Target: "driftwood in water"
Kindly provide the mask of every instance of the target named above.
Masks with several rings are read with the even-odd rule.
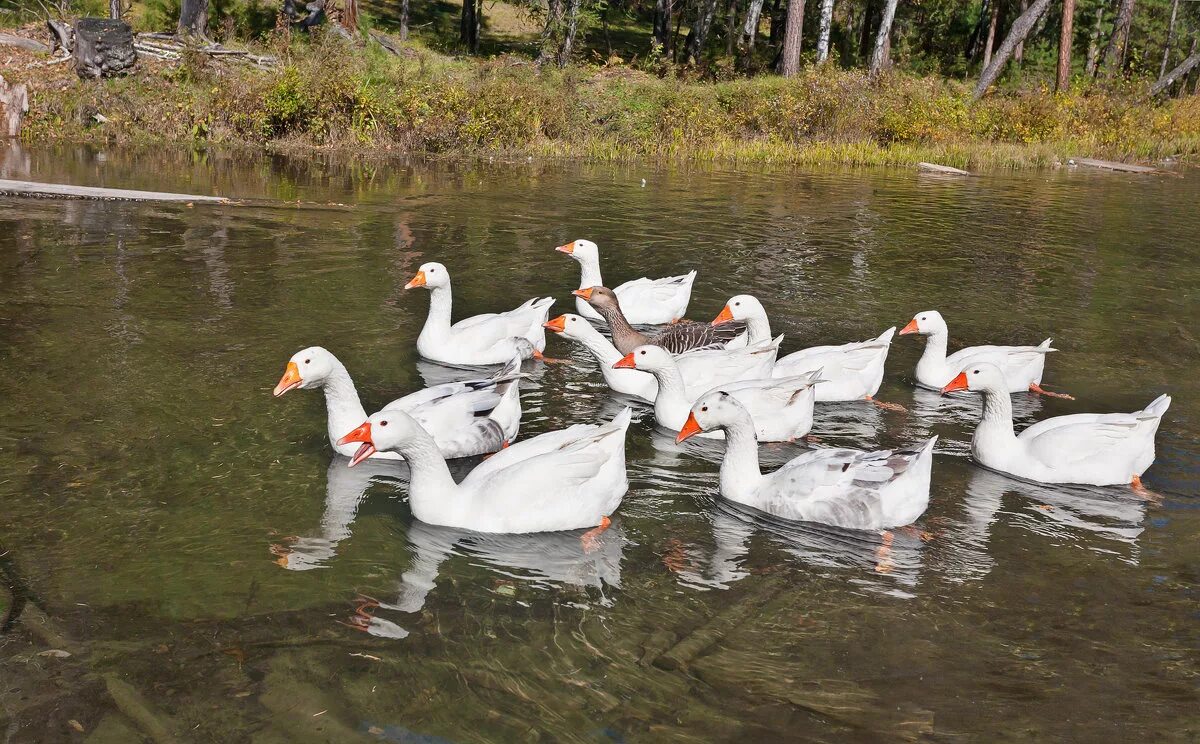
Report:
[[[72,28],[68,24],[51,19],[47,19],[47,26],[51,34],[51,54],[57,54],[60,49],[68,55],[73,52],[74,40],[74,33]]]
[[[1121,172],[1138,173],[1158,173],[1159,170],[1153,167],[1103,160],[1087,158],[1072,158],[1073,164],[1084,166],[1115,171]]]
[[[919,172],[933,173],[938,174],[967,176],[972,175],[970,172],[956,168],[927,162],[918,162],[917,167]]]
[[[778,579],[766,579],[753,593],[741,599],[686,636],[675,645],[653,661],[654,666],[668,670],[675,670],[684,668],[694,659],[741,625],[784,588],[784,582]]]
[[[27,87],[24,83],[11,86],[0,75],[0,137],[15,137],[19,135],[23,116],[28,110],[28,92]]]
[[[137,54],[134,48],[132,30],[128,24],[120,20],[93,18],[81,18],[74,24],[74,57],[76,61],[76,73],[83,78],[109,77],[120,74],[132,67],[137,62]]]
[[[84,199],[140,201],[230,203],[229,199],[223,197],[92,187],[86,187],[63,184],[52,184],[0,179],[0,194],[23,196],[79,198]]]
[[[0,46],[8,46],[21,48],[29,51],[46,53],[50,52],[50,47],[38,41],[8,33],[0,33]]]

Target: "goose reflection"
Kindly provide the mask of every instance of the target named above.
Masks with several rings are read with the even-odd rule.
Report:
[[[504,580],[517,582],[526,587],[548,590],[561,586],[598,589],[601,595],[600,604],[607,606],[612,602],[604,593],[606,589],[620,587],[622,555],[628,540],[620,520],[615,518],[612,525],[602,533],[584,538],[584,531],[520,534],[482,533],[433,525],[418,521],[412,522],[407,535],[412,559],[408,568],[401,576],[394,602],[385,602],[366,596],[361,597],[357,615],[372,620],[377,608],[409,613],[419,612],[424,607],[428,596],[435,588],[444,563],[453,558],[465,558],[467,565],[483,567]]]
[[[939,441],[938,452],[949,454],[966,455],[970,453],[971,437],[982,416],[982,396],[957,394],[949,395],[915,386],[910,411],[911,436],[918,438],[936,433],[929,425],[935,425],[943,432],[949,425],[965,430],[965,436],[944,437]],[[1043,407],[1043,402],[1039,396],[1027,393],[1018,393],[1011,396],[1014,420],[1019,430],[1036,422]]]

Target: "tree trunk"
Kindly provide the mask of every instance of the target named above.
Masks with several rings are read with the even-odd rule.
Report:
[[[120,20],[121,16],[121,4],[120,0],[109,0],[109,18],[115,20]]]
[[[983,67],[986,68],[991,60],[994,45],[995,35],[999,18],[999,0],[993,0],[988,24],[984,48],[983,63]]]
[[[689,42],[686,56],[688,61],[694,63],[700,63],[714,21],[717,8],[718,0],[703,0],[698,9],[696,22],[689,35]]]
[[[673,0],[656,0],[654,19],[654,43],[660,47],[661,52],[664,56],[669,55],[671,46],[671,24],[673,13]]]
[[[979,81],[973,92],[973,100],[979,100],[998,77],[1015,50],[1016,45],[1024,40],[1040,18],[1047,10],[1050,0],[1034,0],[1029,9],[1014,21],[1008,33],[990,63],[983,71]]]
[[[460,23],[460,41],[470,54],[478,53],[481,8],[478,0],[463,0],[463,8]]]
[[[556,42],[563,19],[563,0],[548,0],[548,7],[546,21],[541,35],[539,55],[534,63],[539,67],[552,59],[555,55]]]
[[[206,36],[208,9],[208,0],[183,0],[180,13],[177,30],[180,35],[191,35]]]
[[[736,29],[736,24],[738,5],[738,0],[730,0],[728,10],[726,36],[726,56],[731,58],[734,54],[736,38],[737,34]]]
[[[784,33],[785,25],[785,21],[784,14],[779,13],[781,0],[773,0],[769,14],[770,21],[769,26],[769,42],[773,45],[777,44],[781,39]]]
[[[1098,5],[1092,31],[1090,36],[1085,67],[1085,74],[1090,78],[1095,77],[1098,66],[1100,47],[1100,39],[1103,28],[1103,20],[1105,8],[1108,0],[1102,0]]]
[[[973,61],[978,56],[981,46],[981,41],[984,37],[993,2],[999,0],[982,0],[979,19],[973,28],[967,44],[966,55],[969,61]]]
[[[400,23],[399,36],[401,41],[407,41],[409,33],[409,22],[410,0],[402,0],[401,7]]]
[[[1194,52],[1176,67],[1156,82],[1150,91],[1150,97],[1156,96],[1167,90],[1176,82],[1187,75],[1193,69],[1200,65],[1200,52]]]
[[[82,18],[75,21],[73,51],[76,72],[82,79],[108,77],[123,74],[137,63],[132,30],[125,21],[97,18]]]
[[[742,39],[740,46],[744,55],[748,60],[754,48],[764,0],[750,0],[745,22],[742,29]]]
[[[567,0],[566,25],[563,42],[558,55],[558,66],[563,69],[569,61],[578,26],[578,18],[581,0]]]
[[[1172,5],[1167,37],[1164,47],[1163,54],[1160,66],[1160,78],[1165,75],[1169,62],[1174,36],[1179,0],[1173,0]]]
[[[786,26],[779,72],[783,77],[792,77],[799,73],[805,0],[788,0]]]
[[[888,64],[889,60],[891,27],[893,23],[898,0],[886,0],[878,31],[876,36],[874,50],[870,61],[869,72],[870,76],[877,76]]]
[[[862,24],[859,35],[858,56],[860,60],[866,61],[870,53],[874,27],[873,21],[877,15],[877,4],[878,0],[865,0]]]
[[[1111,77],[1123,66],[1130,28],[1134,11],[1135,0],[1120,0],[1112,34],[1104,52],[1103,65],[1106,75]]]
[[[1024,56],[1024,43],[1022,40],[1016,47],[1014,51],[1014,62],[1018,65],[1022,65]],[[1021,0],[1020,5],[1020,12],[1023,14],[1028,8],[1028,0]]]
[[[819,65],[824,63],[828,59],[829,53],[832,19],[834,7],[834,0],[822,0],[820,11],[819,31],[816,58],[816,63]]]
[[[1063,0],[1056,83],[1056,91],[1066,91],[1070,86],[1072,46],[1073,42],[1073,19],[1075,7],[1075,0]]]
[[[10,86],[0,75],[0,137],[14,138],[19,135],[24,114],[28,112],[28,89],[25,83]]]

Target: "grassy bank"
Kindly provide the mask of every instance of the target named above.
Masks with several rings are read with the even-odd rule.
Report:
[[[723,82],[688,81],[654,75],[622,64],[537,70],[526,58],[502,56],[486,60],[458,59],[417,47],[401,58],[339,42],[275,39],[270,46],[283,63],[270,72],[216,61],[196,54],[177,64],[144,60],[132,76],[99,82],[78,80],[66,65],[9,68],[6,78],[32,84],[31,106],[23,137],[32,141],[183,142],[441,153],[559,155],[606,159],[656,158],[799,163],[906,164],[926,159],[971,168],[1045,166],[1075,155],[1127,160],[1194,159],[1200,154],[1200,96],[1152,104],[1140,101],[1136,91],[1093,88],[1058,95],[1042,89],[1004,91],[972,106],[967,85],[954,81],[897,74],[872,82],[860,71],[810,67],[791,81],[769,76]]]

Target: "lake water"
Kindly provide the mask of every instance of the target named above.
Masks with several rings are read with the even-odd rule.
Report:
[[[951,179],[898,170],[808,171],[526,162],[435,163],[63,148],[5,151],[0,177],[227,195],[254,201],[231,207],[0,198],[0,540],[0,611],[23,610],[0,644],[0,729],[10,741],[129,741],[156,724],[182,741],[825,741],[1194,740],[1200,737],[1200,297],[1200,171],[1154,178],[1068,169]],[[608,282],[700,270],[689,316],[708,321],[734,293],[762,298],[786,349],[866,339],[929,308],[947,316],[952,344],[1055,342],[1044,383],[1077,401],[1015,396],[1018,426],[1061,413],[1137,410],[1164,391],[1174,395],[1145,484],[1161,497],[1148,503],[1125,488],[1041,487],[979,469],[967,457],[978,401],[941,398],[913,387],[920,340],[897,338],[879,397],[908,408],[901,414],[863,403],[819,404],[814,432],[826,444],[884,448],[940,434],[929,510],[914,528],[883,535],[779,521],[732,507],[717,496],[718,443],[676,446],[642,406],[627,440],[631,491],[595,550],[584,551],[578,533],[486,537],[417,523],[407,507],[402,467],[369,464],[349,471],[329,450],[319,392],[270,396],[290,354],[323,344],[347,364],[369,411],[440,373],[414,356],[429,296],[401,289],[423,261],[445,262],[454,279],[456,317],[513,306],[533,295],[558,297],[555,313],[572,311],[578,266],[552,248],[580,236],[600,243]],[[528,366],[523,436],[611,416],[623,404],[608,393],[590,355],[555,337],[547,351],[572,363]],[[802,451],[801,445],[763,445],[764,465],[774,467]],[[47,621],[73,656],[38,655],[56,642],[28,626]]]

